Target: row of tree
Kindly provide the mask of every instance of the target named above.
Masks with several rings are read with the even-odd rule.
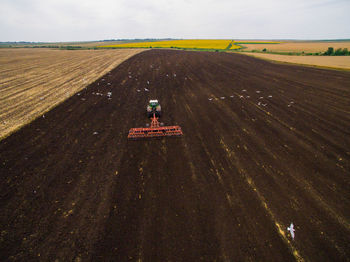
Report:
[[[333,47],[329,47],[328,50],[322,55],[331,56],[345,56],[350,55],[350,53],[347,48],[339,48],[336,50],[335,51]]]

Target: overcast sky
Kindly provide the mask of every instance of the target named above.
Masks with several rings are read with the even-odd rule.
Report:
[[[44,42],[67,41],[80,41],[127,38],[166,38],[237,39],[331,39],[350,38],[350,0],[196,0],[0,0],[0,41],[40,41]]]

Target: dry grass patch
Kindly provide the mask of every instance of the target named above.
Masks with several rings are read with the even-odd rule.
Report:
[[[350,49],[350,41],[348,42],[285,42],[278,44],[240,44],[245,47],[246,47],[245,51],[257,50],[261,51],[265,48],[271,52],[299,52],[312,53],[323,52],[327,51],[328,47],[333,47],[335,50],[339,48],[346,48]]]
[[[0,139],[5,137],[15,130],[28,123],[53,107],[66,99],[96,80],[98,78],[114,68],[123,61],[144,50],[82,50],[76,51],[44,49],[0,49]]]
[[[299,64],[316,66],[323,67],[339,69],[345,69],[350,70],[350,56],[293,56],[283,55],[271,54],[257,53],[253,53],[243,52],[242,54],[252,55],[252,56],[265,59],[283,62]]]

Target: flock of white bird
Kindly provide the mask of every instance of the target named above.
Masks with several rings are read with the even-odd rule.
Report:
[[[257,103],[258,106],[262,106],[266,107],[268,104],[266,100],[266,99],[270,99],[274,97],[271,95],[267,95],[267,96],[264,101],[264,97],[262,96],[259,97]],[[208,100],[211,101],[220,99],[223,100],[227,97],[224,96],[219,96],[221,97],[209,97]],[[248,95],[244,94],[235,95],[239,98],[242,99],[248,99],[251,97]],[[290,101],[287,105],[289,107],[291,107],[294,103],[294,101]],[[246,93],[248,91],[245,89],[244,89],[240,91],[242,91],[242,93]],[[258,90],[256,91],[254,91],[258,94],[259,94],[263,91]],[[231,98],[233,98],[236,96],[233,94],[228,96]]]

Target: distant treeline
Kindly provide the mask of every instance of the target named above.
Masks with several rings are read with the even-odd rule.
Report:
[[[95,47],[91,47],[75,46],[66,45],[68,46],[49,45],[41,45],[39,46],[33,46],[33,48],[53,48],[65,50],[72,50],[89,49],[98,49]]]
[[[73,46],[67,45],[69,46],[50,45],[26,45],[22,46],[12,45],[0,45],[0,48],[48,48],[64,50],[89,50],[91,49],[96,50],[99,48],[97,47],[77,46]]]
[[[40,42],[30,42],[22,41],[12,42],[9,41],[5,42],[0,42],[0,45],[17,45],[21,44],[19,45],[26,44],[37,44]]]
[[[139,38],[134,38],[136,39],[108,39],[92,41],[87,41],[65,42],[68,43],[85,43],[104,42],[117,42],[121,41],[134,42],[145,42],[152,41],[171,40],[175,40],[171,38],[163,38],[159,39],[155,38],[147,38],[143,39]],[[48,42],[38,42],[20,41],[9,41],[5,42],[0,42],[0,45],[34,45],[51,44]],[[64,42],[61,43],[64,44]]]
[[[322,55],[329,56],[346,56],[350,55],[350,53],[347,48],[339,48],[335,50],[334,49],[333,47],[329,47],[328,50]]]
[[[67,49],[74,50],[78,49],[82,49],[82,46],[66,46],[50,45],[41,45],[39,46],[33,46],[33,48],[52,48]]]
[[[315,42],[349,42],[350,40],[350,39],[330,39],[326,40],[315,40]]]

